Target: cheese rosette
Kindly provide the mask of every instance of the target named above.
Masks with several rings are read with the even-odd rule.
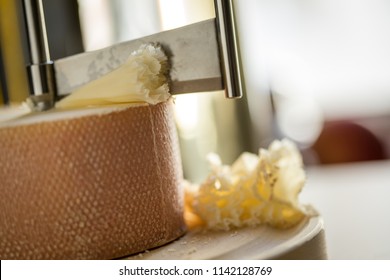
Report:
[[[305,183],[305,175],[302,158],[297,148],[291,141],[285,139],[281,141],[276,140],[266,149],[260,149],[259,155],[244,152],[231,166],[223,165],[218,155],[212,153],[208,157],[211,171],[206,180],[198,186],[188,186],[185,193],[186,209],[186,221],[190,228],[202,227],[217,230],[226,230],[246,226],[253,226],[265,224],[278,228],[288,228],[297,224],[306,216],[305,209],[299,202],[298,197]]]

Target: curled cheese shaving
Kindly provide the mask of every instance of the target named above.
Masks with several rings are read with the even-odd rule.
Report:
[[[76,90],[70,95],[57,103],[55,108],[76,108],[92,106],[103,106],[116,104],[139,103],[143,103],[156,104],[168,100],[170,96],[167,75],[169,70],[167,57],[159,46],[149,44],[142,46],[136,51],[131,54],[126,62],[118,68],[96,80],[95,80]]]
[[[226,230],[237,227],[267,224],[279,228],[289,228],[300,222],[306,215],[303,207],[299,204],[298,196],[305,183],[305,175],[301,155],[293,143],[286,139],[281,141],[275,141],[270,145],[268,150],[260,149],[259,155],[244,153],[230,166],[222,165],[218,156],[214,154],[209,156],[211,171],[205,182],[198,186],[187,187],[185,192],[186,202],[186,212],[185,217],[189,228],[202,227],[218,230]]]

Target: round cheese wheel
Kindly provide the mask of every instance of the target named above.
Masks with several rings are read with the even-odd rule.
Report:
[[[133,105],[125,107],[111,107],[66,111],[55,110],[50,112],[28,115],[6,123],[0,129],[0,259],[111,259],[121,257],[165,244],[184,234],[182,191],[182,170],[171,100],[155,105]]]

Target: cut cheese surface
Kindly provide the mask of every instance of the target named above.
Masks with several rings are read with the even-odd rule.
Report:
[[[26,105],[25,104],[19,105],[20,104],[16,105],[12,105],[7,107],[0,107],[0,126],[10,121],[21,117],[30,114],[31,112],[30,108]]]
[[[260,149],[259,154],[243,153],[231,166],[223,165],[217,154],[210,154],[209,159],[211,171],[206,180],[198,186],[187,186],[185,196],[187,214],[185,216],[187,223],[190,228],[202,227],[217,230],[225,230],[245,226],[253,226],[265,224],[280,228],[289,228],[300,222],[306,215],[304,207],[299,204],[298,196],[305,183],[305,175],[301,155],[293,143],[285,139],[281,141],[275,141],[266,149]]]

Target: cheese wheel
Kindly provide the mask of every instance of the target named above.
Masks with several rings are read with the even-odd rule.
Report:
[[[51,112],[25,116],[2,125],[0,133],[0,259],[111,259],[121,257],[165,244],[184,234],[182,191],[182,170],[171,100],[155,105],[133,105],[125,107],[112,107],[66,111],[55,110]]]

